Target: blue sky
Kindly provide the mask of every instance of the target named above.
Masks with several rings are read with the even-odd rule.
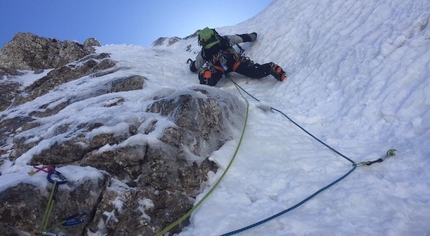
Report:
[[[234,0],[193,1],[161,0],[154,1],[144,0],[130,0],[124,1],[102,0],[80,0],[70,1],[48,0],[0,0],[0,7],[0,47],[12,39],[17,32],[30,32],[40,36],[62,40],[76,40],[82,44],[86,38],[95,37],[102,45],[111,44],[133,44],[147,47],[160,36],[170,37],[172,36],[185,37],[206,26],[217,27],[235,25],[252,17],[260,12],[270,4],[271,0]]]

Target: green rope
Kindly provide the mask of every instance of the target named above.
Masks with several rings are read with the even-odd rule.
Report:
[[[237,146],[233,156],[225,170],[221,176],[217,181],[215,184],[209,191],[195,206],[179,219],[167,227],[162,231],[159,233],[155,235],[157,236],[161,236],[163,235],[179,224],[192,214],[192,212],[196,209],[204,202],[220,183],[228,171],[232,164],[237,154],[243,139],[248,119],[249,109],[249,103],[247,99],[243,96],[240,90],[236,87],[242,97],[246,102],[246,115],[244,124],[240,139]]]
[[[62,230],[64,229],[62,225],[65,221],[62,221],[52,226],[48,229],[47,228],[45,232],[50,232],[57,228],[60,228],[58,229]]]
[[[54,203],[54,197],[53,197],[57,187],[57,180],[55,180],[50,195],[48,202],[47,207],[46,209],[42,220],[41,229],[42,232],[46,232],[47,228],[47,226],[49,219]]]

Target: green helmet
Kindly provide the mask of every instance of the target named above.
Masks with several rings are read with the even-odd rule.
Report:
[[[198,37],[198,41],[199,45],[200,45],[207,49],[220,42],[219,36],[217,32],[213,29],[211,29],[207,27],[206,27],[200,31]]]

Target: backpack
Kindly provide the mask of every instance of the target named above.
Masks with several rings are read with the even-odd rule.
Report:
[[[205,28],[199,32],[198,38],[198,42],[200,46],[201,46],[205,49],[209,49],[213,46],[220,43],[220,38],[221,36],[217,33],[215,29],[211,29],[207,27]]]
[[[198,39],[198,43],[201,47],[202,45],[202,50],[201,54],[204,59],[207,60],[211,59],[214,55],[221,51],[229,50],[231,47],[229,43],[229,40],[224,37],[220,36],[215,29],[211,29],[207,27],[206,27],[199,32]]]

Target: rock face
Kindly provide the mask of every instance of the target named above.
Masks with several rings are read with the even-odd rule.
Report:
[[[57,87],[62,84],[75,80],[87,75],[91,75],[94,77],[98,77],[105,74],[115,72],[111,68],[115,66],[115,62],[109,59],[109,55],[105,53],[100,54],[94,54],[87,56],[80,60],[50,71],[47,75],[40,79],[36,81],[25,89],[23,94],[26,94],[23,96],[18,96],[15,100],[15,106],[29,101],[46,94],[53,89]]]
[[[23,232],[31,232],[33,236],[35,231],[39,229],[49,197],[52,187],[44,189],[30,184],[21,184],[8,189],[0,194],[0,200],[2,203],[0,210],[0,231],[1,235],[24,235]],[[107,178],[103,179],[87,180],[80,183],[72,183],[64,186],[60,185],[57,192],[53,208],[49,218],[49,227],[61,222],[63,218],[67,217],[83,210],[87,211],[87,214],[94,214],[93,208],[97,205],[104,190],[109,182]],[[68,227],[63,230],[64,235],[80,235],[84,230],[86,224],[80,224],[73,227]]]
[[[171,46],[172,45],[180,40],[182,40],[178,37],[173,37],[169,38],[165,37],[161,37],[159,38],[151,44],[153,45],[151,46],[160,46],[164,44],[166,42],[167,42],[167,46]]]
[[[33,70],[39,72],[44,69],[58,68],[63,66],[61,73],[65,76],[69,76],[69,79],[78,78],[82,76],[86,73],[91,73],[90,69],[97,70],[104,69],[103,67],[113,66],[111,62],[100,65],[93,61],[88,61],[87,64],[76,69],[71,68],[71,66],[64,66],[67,64],[75,61],[95,52],[95,46],[100,46],[99,42],[92,38],[87,39],[83,45],[72,41],[59,41],[55,39],[48,39],[29,33],[19,33],[0,50],[0,111],[5,109],[11,105],[14,98],[20,93],[21,85],[16,82],[8,81],[3,77],[23,75],[18,70]],[[49,77],[57,76],[53,71],[44,81],[49,80]],[[66,70],[70,70],[73,75],[67,75]],[[61,82],[66,82],[64,78],[60,78]],[[101,57],[108,57],[108,55],[101,55]],[[50,80],[51,84],[54,81]]]
[[[195,198],[205,187],[208,172],[216,170],[218,166],[207,158],[227,141],[231,140],[243,123],[245,106],[237,97],[216,88],[198,86],[179,90],[166,90],[152,95],[144,93],[147,79],[141,75],[124,76],[123,68],[119,68],[109,55],[93,53],[53,69],[24,89],[20,83],[7,85],[15,93],[4,98],[9,102],[5,109],[11,113],[0,118],[0,149],[2,157],[0,163],[27,163],[32,166],[53,166],[66,170],[85,169],[97,173],[81,177],[77,176],[65,186],[60,186],[50,220],[50,226],[69,214],[86,209],[88,215],[84,223],[64,229],[54,228],[53,232],[71,235],[89,235],[97,232],[106,235],[154,235],[181,217],[192,208]],[[41,223],[52,185],[39,185],[31,181],[16,184],[0,191],[0,200],[3,204],[0,210],[0,235],[18,235],[19,231],[35,234]],[[131,101],[125,94],[140,89],[146,97],[139,100],[142,108],[135,108],[136,101]],[[169,232],[178,233],[189,221],[184,221]],[[69,114],[76,109],[81,116],[74,120]],[[65,86],[72,86],[77,92],[62,92]],[[14,111],[22,107],[27,111],[15,114]],[[19,72],[8,68],[7,75]],[[85,119],[81,117],[88,114],[92,117]],[[41,62],[27,62],[32,65]]]
[[[170,46],[181,40],[183,38],[175,37],[160,37],[152,43],[152,46],[155,47],[164,45],[166,46]],[[197,30],[196,32],[184,38],[183,39],[189,39],[190,38],[197,37],[200,31],[201,30]]]
[[[37,36],[30,33],[17,33],[11,41],[6,44],[0,51],[0,67],[27,70],[32,70],[54,68],[60,67],[83,57],[91,53],[95,52],[94,46],[100,46],[100,43],[94,39],[87,39],[83,45],[72,41],[64,41],[62,42],[56,39],[49,39]]]
[[[5,109],[9,106],[10,106],[15,96],[17,96],[21,86],[18,82],[13,81],[9,81],[5,78],[8,76],[16,76],[23,75],[23,73],[16,70],[17,69],[9,68],[4,68],[0,67],[0,111],[1,111]]]

